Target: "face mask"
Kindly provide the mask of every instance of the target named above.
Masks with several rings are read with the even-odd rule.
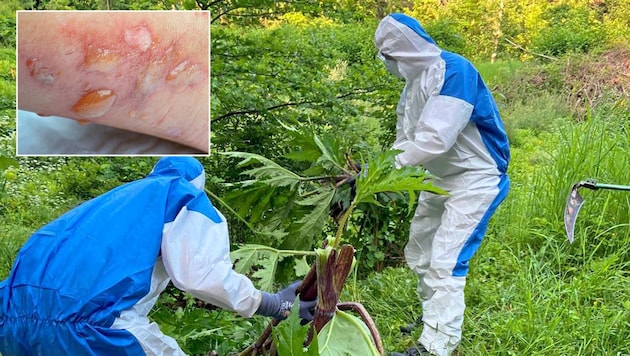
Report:
[[[396,60],[386,58],[383,54],[379,52],[377,56],[384,64],[388,72],[401,79],[403,78],[403,77],[398,68],[398,64]]]

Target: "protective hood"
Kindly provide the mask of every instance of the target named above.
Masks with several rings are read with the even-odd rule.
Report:
[[[199,161],[191,157],[180,157],[162,157],[155,165],[149,176],[172,176],[181,177],[185,179],[198,189],[203,191],[205,186],[205,173],[203,167]]]
[[[406,15],[398,13],[394,13],[384,18],[380,23],[375,32],[375,45],[379,52],[379,58],[396,61],[400,75],[408,81],[416,77],[433,63],[439,60],[442,51],[431,37],[427,34],[418,21]],[[388,69],[392,74],[397,75],[390,69],[392,64],[389,64]]]

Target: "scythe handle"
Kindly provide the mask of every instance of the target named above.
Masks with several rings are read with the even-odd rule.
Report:
[[[623,190],[630,190],[630,186],[619,185],[607,184],[595,184],[596,188],[601,189]]]
[[[630,186],[624,185],[606,184],[596,183],[598,182],[592,179],[588,179],[590,180],[583,181],[579,183],[578,187],[583,187],[594,190],[601,189],[622,190],[626,191],[630,191]]]

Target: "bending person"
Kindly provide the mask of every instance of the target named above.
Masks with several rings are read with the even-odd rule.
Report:
[[[159,160],[148,177],[121,186],[78,206],[35,232],[20,250],[8,278],[0,283],[0,354],[8,355],[184,355],[175,340],[163,334],[155,323],[151,323],[147,315],[170,280],[178,288],[204,301],[247,317],[257,314],[284,319],[296,297],[297,281],[274,295],[258,290],[247,277],[233,271],[229,253],[228,227],[225,218],[212,205],[204,191],[205,174],[201,163],[191,157],[166,157]],[[315,302],[302,302],[300,306],[300,317],[310,321]]]

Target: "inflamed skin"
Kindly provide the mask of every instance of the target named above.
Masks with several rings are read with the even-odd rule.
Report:
[[[152,11],[114,12],[46,12],[19,11],[17,15],[18,23],[18,109],[70,118],[84,124],[93,122],[159,137],[196,148],[204,152],[209,150],[209,21],[207,12]]]

